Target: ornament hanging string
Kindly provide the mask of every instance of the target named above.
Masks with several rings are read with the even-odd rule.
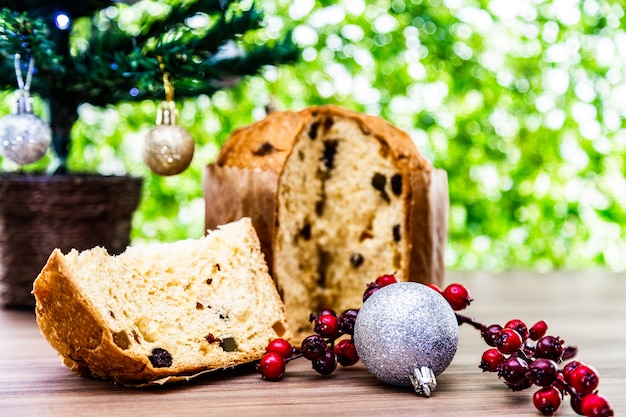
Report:
[[[26,80],[25,82],[22,75],[21,64],[21,55],[17,52],[14,57],[14,63],[15,71],[18,87],[20,90],[28,92],[32,81],[32,77],[34,70],[34,58],[32,55],[30,58],[27,70]]]
[[[162,73],[162,79],[164,87],[165,100],[161,103],[161,110],[157,115],[157,119],[156,121],[157,125],[165,124],[168,125],[173,125],[177,124],[177,112],[175,108],[174,97],[174,87],[169,74],[165,68],[163,58],[160,54],[157,58],[159,62],[159,68]]]
[[[157,59],[158,59],[159,63],[159,67],[162,72],[162,77],[164,86],[165,96],[165,100],[169,102],[174,100],[174,88],[169,76],[169,73],[165,71],[165,67],[162,56],[159,55]]]
[[[17,98],[15,103],[16,111],[20,111],[26,113],[32,113],[32,106],[30,98],[30,90],[35,64],[34,57],[31,55],[26,72],[26,79],[25,81],[22,73],[21,56],[18,52],[14,56],[14,65],[17,84],[18,85]]]

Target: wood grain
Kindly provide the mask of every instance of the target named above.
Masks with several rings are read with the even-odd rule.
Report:
[[[102,381],[76,376],[61,364],[56,354],[39,333],[32,312],[0,310],[0,416],[7,416],[191,416],[261,416],[280,415],[295,416],[324,415],[449,416],[539,416],[532,404],[532,389],[521,392],[510,392],[495,374],[482,373],[477,367],[481,354],[487,348],[475,329],[461,326],[459,350],[452,364],[438,379],[438,388],[429,399],[417,397],[411,390],[386,386],[377,380],[360,364],[348,369],[340,369],[329,377],[321,377],[312,370],[308,361],[300,359],[288,364],[286,377],[280,382],[265,382],[250,368],[206,376],[188,383],[145,389],[125,388]],[[537,274],[524,272],[510,272],[498,274],[476,273],[470,274],[448,273],[447,282],[462,282],[470,288],[475,301],[465,313],[486,324],[503,323],[512,318],[520,318],[531,324],[543,318],[549,325],[549,333],[563,338],[567,344],[579,346],[578,359],[594,366],[601,375],[600,392],[608,398],[617,416],[626,414],[626,275],[616,275],[603,272]],[[567,400],[556,415],[576,416]]]

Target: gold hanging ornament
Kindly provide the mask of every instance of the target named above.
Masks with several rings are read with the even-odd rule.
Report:
[[[144,142],[143,158],[148,167],[156,174],[164,176],[176,175],[184,171],[190,164],[192,160],[195,146],[192,136],[183,128],[177,125],[178,115],[173,98],[174,94],[174,89],[168,75],[164,70],[162,61],[160,67],[163,72],[163,79],[165,91],[165,101],[162,101],[156,118],[156,125],[148,132]]]
[[[12,113],[0,119],[0,153],[5,157],[21,165],[25,165],[37,161],[44,156],[52,141],[52,133],[49,125],[33,113],[32,106],[32,99],[29,94],[34,66],[34,58],[30,57],[26,80],[22,76],[20,60],[22,56],[15,54],[14,59],[15,73],[19,89],[15,92],[16,98]]]

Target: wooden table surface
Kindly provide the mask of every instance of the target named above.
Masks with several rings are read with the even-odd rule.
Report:
[[[203,377],[189,383],[145,389],[119,387],[103,381],[76,376],[61,364],[55,352],[40,335],[32,312],[0,310],[0,416],[196,416],[306,416],[310,415],[339,416],[369,415],[404,416],[539,416],[532,404],[532,388],[522,392],[510,392],[493,373],[482,373],[478,366],[481,354],[487,347],[473,328],[461,325],[459,349],[451,365],[438,379],[438,387],[430,398],[417,397],[410,389],[400,389],[383,385],[360,364],[346,369],[339,369],[330,377],[318,376],[310,367],[310,362],[301,358],[288,364],[286,377],[280,382],[264,382],[255,371],[247,370]],[[600,392],[608,398],[616,416],[626,415],[626,274],[618,275],[601,272],[539,274],[522,272],[496,274],[480,273],[463,274],[448,272],[447,282],[461,282],[470,288],[475,301],[464,313],[485,324],[503,323],[512,318],[520,318],[530,325],[541,319],[548,321],[550,334],[563,338],[567,345],[576,345],[580,349],[576,359],[594,366],[600,374]],[[556,416],[576,416],[566,400]]]

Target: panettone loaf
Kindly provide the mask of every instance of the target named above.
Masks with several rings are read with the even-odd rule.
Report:
[[[290,338],[284,308],[271,278],[250,219],[246,218],[223,226],[200,239],[129,248],[118,256],[111,256],[101,247],[81,252],[73,250],[65,255],[56,249],[34,283],[37,321],[43,335],[58,352],[66,365],[76,372],[130,385],[171,381],[256,360],[262,356],[269,341],[279,337]]]
[[[419,153],[409,135],[380,118],[331,106],[309,107],[303,111],[272,113],[263,120],[234,132],[222,150],[216,162],[207,167],[205,179],[207,226],[243,215],[250,215],[264,245],[264,250],[271,258],[271,272],[284,302],[292,330],[298,333],[310,331],[309,314],[323,308],[332,308],[340,312],[347,308],[359,308],[366,285],[380,275],[395,273],[399,279],[443,284],[443,255],[447,233],[448,196],[446,173],[435,169]]]

